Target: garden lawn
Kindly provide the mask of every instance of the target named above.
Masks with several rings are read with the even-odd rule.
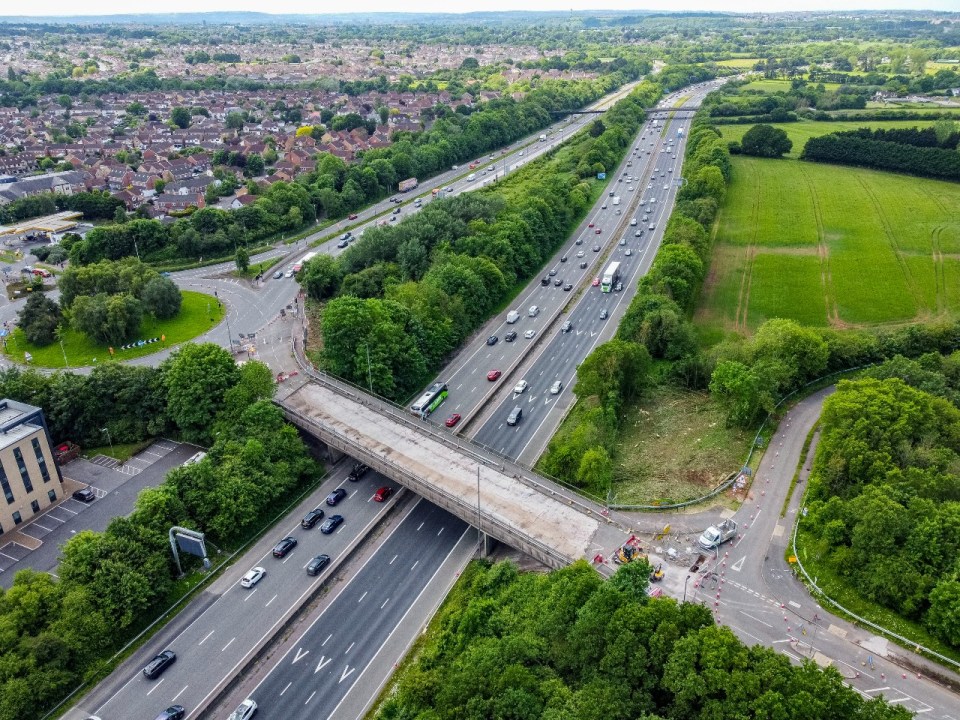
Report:
[[[719,215],[709,271],[695,316],[705,337],[716,338],[731,330],[748,333],[769,318],[784,317],[809,325],[843,327],[906,323],[960,315],[960,188],[958,184],[867,170],[783,159],[771,160],[734,156],[733,177]]]
[[[28,343],[19,328],[8,340],[3,352],[16,362],[25,363],[24,351],[32,355],[31,366],[58,368],[65,368],[64,353],[70,367],[86,366],[113,360],[123,361],[152,354],[166,348],[192,340],[213,328],[223,319],[225,308],[218,305],[216,298],[202,293],[182,291],[183,300],[180,312],[177,317],[166,321],[158,321],[149,316],[144,317],[137,340],[166,336],[164,341],[126,350],[115,347],[115,354],[111,357],[108,347],[101,345],[86,335],[72,329],[64,329],[62,343],[56,342],[44,347],[38,347]]]

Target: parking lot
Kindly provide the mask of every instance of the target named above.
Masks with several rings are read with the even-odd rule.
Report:
[[[161,439],[122,464],[111,458],[97,456],[91,460],[79,458],[62,466],[64,499],[15,529],[0,536],[0,586],[10,588],[16,571],[27,568],[55,573],[61,547],[75,534],[84,530],[103,531],[113,518],[128,515],[133,509],[137,496],[142,489],[159,485],[169,470],[182,464],[199,451],[197,447]],[[85,503],[71,497],[74,491],[89,486],[96,498],[91,502]]]

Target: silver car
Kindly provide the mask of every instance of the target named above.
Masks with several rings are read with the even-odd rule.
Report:
[[[559,394],[562,389],[562,383],[558,380],[552,383],[549,389],[550,394],[555,395]]]
[[[250,720],[255,714],[257,710],[257,703],[251,699],[245,699],[228,718],[228,720]]]

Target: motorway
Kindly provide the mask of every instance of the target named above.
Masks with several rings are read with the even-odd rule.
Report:
[[[437,377],[450,388],[450,396],[431,419],[438,424],[453,412],[463,415],[475,430],[465,430],[476,441],[504,455],[533,465],[574,398],[571,391],[578,364],[599,344],[611,339],[635,292],[639,278],[647,272],[656,255],[681,180],[683,155],[691,121],[687,114],[670,118],[669,107],[698,103],[716,84],[710,83],[666,96],[641,130],[632,149],[616,170],[616,181],[547,266],[542,277],[536,277],[511,306],[521,317],[513,324],[506,323],[506,312],[490,323]],[[604,293],[592,284],[612,261],[619,261],[623,292]],[[506,425],[507,415],[517,406],[523,409],[523,418],[515,427]],[[520,395],[511,392],[518,380],[525,380],[529,387]],[[498,369],[504,374],[495,382],[487,381],[487,372]],[[556,380],[563,386],[559,394],[550,394],[549,387]],[[569,333],[560,330],[564,320],[572,324]],[[505,339],[509,330],[518,333],[511,343]],[[527,311],[535,304],[540,310],[534,317]],[[494,345],[486,344],[490,335],[499,338]],[[528,339],[525,334],[532,330],[536,335]],[[470,417],[482,407],[477,418]]]
[[[287,527],[279,527],[245,556],[245,562],[235,564],[204,593],[194,607],[202,611],[176,635],[161,634],[149,642],[83,700],[84,707],[103,720],[152,717],[175,702],[191,709],[203,703],[220,683],[228,681],[260,644],[269,640],[292,611],[296,610],[326,579],[355,542],[364,537],[396,500],[382,504],[371,501],[378,486],[390,484],[372,472],[356,483],[345,482],[346,467],[287,518]],[[322,535],[318,525],[309,530],[302,529],[298,523],[307,510],[322,505],[328,516],[339,512],[346,520],[332,535]],[[157,680],[147,680],[139,671],[153,656],[165,649],[172,649],[178,656],[177,661]],[[314,556],[321,553],[329,554],[334,561],[319,576],[309,577],[303,569]],[[270,556],[273,545],[286,535],[293,535],[300,543],[282,560]],[[267,575],[251,589],[242,588],[238,581],[252,566],[263,566]],[[348,496],[333,509],[322,504],[323,497],[339,485],[348,490]]]
[[[258,716],[264,720],[291,720],[342,717],[338,712],[343,700],[362,676],[392,632],[401,624],[411,606],[456,546],[468,533],[475,535],[465,522],[422,500],[417,500],[414,508],[340,592],[336,601],[316,618],[249,695],[259,703]]]

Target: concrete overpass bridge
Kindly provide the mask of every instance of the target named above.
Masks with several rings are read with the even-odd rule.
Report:
[[[289,421],[324,444],[368,464],[371,468],[479,528],[484,535],[511,546],[556,569],[581,558],[592,559],[597,553],[606,552],[625,541],[627,530],[611,520],[606,510],[562,489],[523,466],[418,419],[398,407],[320,373],[278,401]]]

